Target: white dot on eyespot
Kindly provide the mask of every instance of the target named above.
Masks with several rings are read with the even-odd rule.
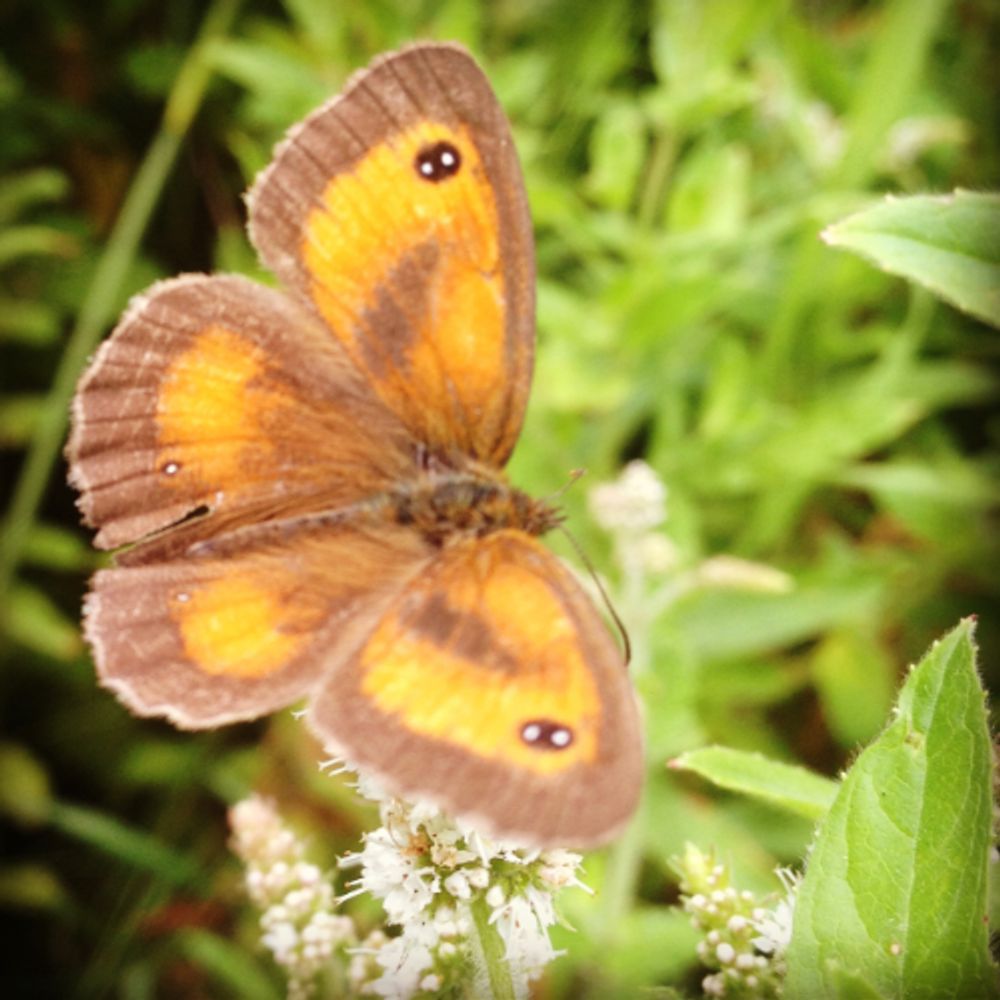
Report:
[[[176,462],[170,461],[163,468],[163,472],[167,475],[172,476],[177,474],[180,469],[180,465]]]
[[[569,731],[565,729],[556,729],[551,736],[551,743],[555,746],[560,747],[564,747],[569,745],[571,739],[571,735]]]
[[[529,724],[524,727],[522,734],[523,737],[528,743],[537,741],[541,735],[541,727],[537,724]]]
[[[455,165],[456,161],[455,155],[450,150],[444,150],[441,155],[441,162],[443,166],[448,167]]]
[[[187,603],[190,599],[190,595],[186,592],[178,592],[175,598],[177,602],[182,603]]]

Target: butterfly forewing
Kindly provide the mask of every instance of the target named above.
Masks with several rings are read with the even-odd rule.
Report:
[[[134,542],[197,511],[218,511],[230,521],[347,504],[375,493],[412,471],[413,446],[403,427],[373,396],[341,350],[319,328],[314,318],[281,294],[237,276],[189,276],[158,284],[137,300],[82,378],[74,405],[73,431],[67,451],[73,483],[81,490],[80,505],[88,523],[100,529],[95,543],[104,548]]]
[[[316,311],[389,407],[434,452],[446,457],[460,454],[501,466],[508,458],[520,429],[530,381],[534,341],[534,267],[530,220],[519,166],[505,117],[481,71],[468,54],[454,46],[414,46],[379,60],[349,84],[346,91],[294,129],[249,196],[251,235],[265,262]]]

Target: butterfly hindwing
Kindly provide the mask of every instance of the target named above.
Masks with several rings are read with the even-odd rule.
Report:
[[[508,836],[581,845],[604,839],[630,815],[638,794],[642,768],[636,703],[621,655],[573,575],[537,541],[521,531],[502,531],[450,545],[396,598],[360,648],[330,676],[313,699],[310,720],[321,737],[361,767],[381,777],[393,791],[430,798],[459,815],[474,814],[489,831]]]
[[[414,533],[398,528],[305,518],[271,525],[202,544],[179,559],[101,570],[95,575],[85,608],[85,629],[102,683],[113,690],[135,713],[162,716],[186,728],[210,727],[266,714],[305,695],[331,666],[344,656],[371,625],[372,618],[428,556],[427,548]]]

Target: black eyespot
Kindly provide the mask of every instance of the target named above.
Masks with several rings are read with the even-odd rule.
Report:
[[[528,721],[522,726],[520,734],[525,743],[537,749],[558,751],[566,749],[572,744],[574,737],[573,730],[559,723],[544,719]]]
[[[461,167],[461,156],[457,148],[447,141],[440,141],[432,145],[425,147],[417,153],[414,164],[419,176],[434,183],[438,183],[456,174]]]

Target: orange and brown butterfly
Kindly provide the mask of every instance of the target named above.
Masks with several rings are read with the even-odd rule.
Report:
[[[248,195],[250,235],[261,257],[285,288],[279,292],[236,276],[187,275],[157,284],[135,300],[82,378],[75,401],[68,457],[83,513],[102,549],[128,546],[92,582],[84,623],[101,679],[132,711],[196,729],[254,718],[307,697],[309,723],[327,747],[404,797],[429,799],[491,833],[535,845],[592,845],[610,838],[632,814],[642,779],[642,750],[636,701],[620,651],[572,573],[537,540],[561,518],[555,509],[512,488],[502,473],[522,427],[534,353],[534,254],[526,195],[507,120],[477,63],[455,44],[418,44],[379,58],[331,101],[292,129]]]

